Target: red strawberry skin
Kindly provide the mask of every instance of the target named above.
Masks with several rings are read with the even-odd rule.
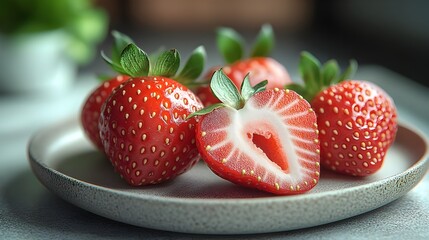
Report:
[[[224,72],[232,81],[239,90],[245,76],[249,74],[250,83],[253,86],[262,81],[268,80],[267,89],[282,88],[286,85],[292,83],[292,81],[287,71],[280,63],[273,59],[268,57],[256,57],[238,61],[228,66],[223,67]],[[209,85],[199,87],[196,91],[197,96],[198,96],[206,107],[220,101],[212,94]],[[217,71],[220,67],[210,69],[205,79],[210,79],[216,69]]]
[[[292,82],[289,75],[287,71],[280,63],[273,59],[268,57],[255,57],[244,60],[238,61],[229,66],[223,68],[223,70],[228,77],[233,81],[235,85],[239,88],[245,76],[249,73],[250,84],[253,86],[262,81],[268,80],[267,89],[282,88],[287,84]]]
[[[115,88],[119,86],[122,83],[129,79],[129,76],[119,75],[115,77],[104,82],[100,85],[89,95],[85,101],[82,109],[80,118],[83,129],[86,135],[90,140],[98,149],[102,150],[103,148],[100,138],[99,133],[99,129],[98,125],[101,108],[103,104]]]
[[[337,172],[355,176],[367,176],[373,174],[381,168],[387,151],[394,141],[397,130],[397,113],[396,108],[392,100],[382,89],[371,83],[362,81],[347,80],[335,85],[329,87],[318,94],[312,101],[312,106],[316,111],[318,118],[318,123],[320,132],[319,137],[321,146],[321,166]]]
[[[282,195],[303,193],[311,189],[319,182],[320,161],[316,116],[310,107],[309,103],[293,91],[275,89],[257,93],[245,103],[244,109],[237,110],[229,107],[219,108],[201,117],[196,127],[197,139],[197,146],[203,159],[214,173],[223,178],[237,184],[258,189],[276,194]]]
[[[168,78],[158,77],[139,77],[128,81],[115,91],[107,100],[103,106],[99,124],[101,137],[105,152],[115,169],[127,183],[133,186],[155,184],[171,179],[188,170],[199,160],[199,156],[195,141],[195,132],[196,118],[186,119],[189,114],[203,107],[201,102],[189,89],[177,82]]]

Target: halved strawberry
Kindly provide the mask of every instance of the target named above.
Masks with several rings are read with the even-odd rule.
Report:
[[[266,89],[283,88],[287,84],[292,82],[287,70],[277,61],[269,56],[274,46],[274,34],[270,25],[263,25],[248,57],[244,57],[244,40],[235,30],[228,28],[220,28],[217,32],[217,42],[218,48],[224,59],[226,64],[223,68],[224,73],[229,77],[237,88],[241,88],[240,87],[244,78],[248,73],[251,86],[265,80],[269,80]],[[219,69],[220,67],[209,69],[209,71],[204,80],[208,83],[197,88],[196,93],[200,98],[205,106],[220,102],[210,91],[209,82],[215,70]]]
[[[172,179],[188,170],[199,160],[199,156],[195,141],[195,131],[196,119],[187,119],[188,115],[202,108],[202,103],[187,87],[176,81],[178,79],[187,82],[202,72],[205,55],[204,47],[197,48],[190,57],[182,70],[176,75],[178,69],[180,65],[180,56],[177,50],[173,49],[163,52],[151,63],[146,53],[134,44],[129,44],[121,53],[118,61],[114,61],[104,56],[106,61],[121,73],[125,73],[133,77],[113,92],[103,105],[99,121],[100,135],[106,155],[116,170],[127,183],[133,186],[155,184]]]
[[[212,171],[221,177],[237,184],[277,194],[296,194],[305,192],[311,189],[319,182],[319,147],[316,115],[312,110],[308,102],[295,92],[278,88],[264,91],[267,81],[262,82],[251,88],[249,77],[246,76],[241,88],[241,95],[227,76],[220,70],[215,72],[211,82],[211,87],[216,96],[223,102],[208,107],[191,115],[203,115],[197,124],[196,131],[197,146],[202,157]]]
[[[306,86],[294,85],[288,86],[301,92],[311,103],[316,112],[320,131],[319,138],[321,146],[321,167],[337,172],[354,176],[368,176],[378,171],[382,165],[387,152],[395,139],[397,128],[397,112],[393,101],[387,93],[374,84],[366,81],[350,80],[343,80],[355,72],[357,65],[353,60],[345,72],[340,75],[338,65],[334,60],[330,60],[322,66],[316,58],[305,51],[301,58],[300,69]]]

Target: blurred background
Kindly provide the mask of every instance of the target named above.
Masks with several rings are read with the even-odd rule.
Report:
[[[165,44],[172,46],[193,48],[197,44],[204,44],[208,49],[210,58],[213,62],[220,61],[219,56],[214,48],[214,30],[221,25],[233,27],[251,39],[255,37],[258,29],[264,23],[271,23],[277,35],[276,52],[272,55],[280,59],[294,73],[300,50],[307,50],[314,53],[322,59],[335,58],[346,65],[349,58],[354,58],[361,64],[372,64],[381,65],[424,85],[429,86],[426,74],[427,57],[429,53],[429,17],[427,13],[429,2],[422,0],[401,1],[397,0],[329,0],[325,1],[309,0],[203,0],[196,1],[188,0],[156,0],[158,1],[142,0],[107,1],[97,1],[97,3],[108,11],[110,18],[110,27],[124,31],[137,37],[144,47],[146,43],[150,47]]]
[[[208,52],[208,65],[221,64],[222,62],[215,46],[215,29],[220,26],[233,27],[251,41],[254,37],[262,24],[269,23],[273,26],[277,38],[276,49],[272,55],[283,63],[293,75],[296,71],[300,51],[305,50],[312,52],[323,61],[332,58],[338,59],[341,64],[346,65],[349,59],[354,58],[361,64],[381,65],[428,87],[426,76],[426,57],[429,52],[429,17],[426,11],[429,7],[429,2],[422,0],[410,0],[405,3],[399,0],[360,1],[356,0],[329,0],[325,1],[307,0],[166,0],[63,0],[56,1],[43,0],[3,0],[0,4],[0,57],[0,93],[15,92],[14,83],[23,86],[37,81],[37,85],[26,92],[31,92],[38,87],[61,90],[69,88],[72,80],[76,77],[75,72],[84,73],[104,74],[110,72],[99,55],[100,50],[110,50],[111,39],[110,30],[115,29],[130,35],[144,49],[149,52],[157,50],[160,46],[177,48],[184,53],[188,53],[198,45],[205,45]],[[75,66],[63,66],[61,71],[54,71],[60,66],[44,67],[35,63],[49,60],[54,63],[67,62]],[[33,35],[38,32],[57,36],[45,48],[40,37],[34,39]],[[18,53],[11,51],[27,39],[32,43]],[[29,81],[28,78],[56,78],[55,82],[45,86],[42,80]],[[59,53],[51,57],[46,53],[55,48],[59,48]],[[22,68],[26,68],[29,75],[22,75]],[[60,61],[58,55],[68,56]],[[42,73],[42,69],[49,69],[49,73]],[[24,66],[24,62],[30,62],[29,67]],[[67,33],[61,35],[58,30]],[[36,61],[28,57],[33,55]]]

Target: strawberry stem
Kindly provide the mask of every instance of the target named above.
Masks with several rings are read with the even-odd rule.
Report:
[[[236,109],[242,108],[244,104],[244,101],[235,85],[230,79],[222,70],[218,70],[213,74],[212,79],[210,83],[210,87],[214,95],[222,102],[226,105]]]
[[[351,59],[349,65],[342,74],[340,68],[338,65],[337,61],[333,59],[329,60],[322,65],[318,59],[309,52],[304,51],[301,54],[299,65],[299,72],[303,80],[304,84],[302,85],[296,83],[288,84],[285,88],[296,91],[298,93],[303,96],[306,100],[311,101],[319,92],[328,87],[351,77],[354,75],[357,69],[357,62]]]
[[[204,115],[209,113],[218,108],[225,107],[230,107],[238,110],[239,109],[243,108],[247,100],[257,93],[265,90],[266,86],[268,82],[267,80],[261,82],[252,87],[249,80],[249,74],[246,75],[241,86],[241,94],[235,85],[229,77],[224,73],[222,69],[218,69],[220,70],[215,71],[211,79],[210,83],[210,87],[212,91],[214,96],[218,98],[221,102],[207,107],[195,112],[190,114],[188,117],[189,118],[200,115]]]
[[[105,55],[102,50],[101,54],[103,58],[112,68],[116,72],[133,77],[152,76],[157,76],[170,77],[187,86],[192,86],[196,84],[195,81],[203,71],[206,60],[206,52],[204,47],[200,46],[195,49],[187,60],[182,70],[177,75],[180,65],[180,55],[178,50],[174,49],[158,51],[157,53],[150,56],[136,45],[131,38],[117,31],[113,31],[112,34],[114,38],[114,45],[112,51],[112,57],[110,58]]]
[[[264,91],[266,86],[268,83],[268,81],[266,80],[260,82],[254,86],[252,87],[250,83],[249,76],[249,74],[248,73],[245,77],[240,89],[241,89],[241,94],[243,101],[244,102],[245,102],[249,99],[255,94],[259,92]]]
[[[216,37],[217,44],[219,51],[227,64],[230,64],[242,59],[245,57],[245,41],[243,37],[237,32],[231,28],[222,27],[217,30],[216,34],[217,38]],[[254,43],[252,46],[251,52],[248,57],[266,57],[270,55],[274,47],[274,35],[272,27],[268,24],[263,24]]]
[[[274,47],[274,33],[272,27],[268,24],[264,24],[261,28],[259,33],[254,44],[253,45],[252,51],[250,57],[264,57],[269,56]]]
[[[217,45],[219,50],[225,61],[225,62],[229,64],[239,60],[243,57],[244,49],[244,40],[241,35],[234,30],[230,28],[228,28],[222,27],[217,30]]]
[[[180,73],[175,77],[175,79],[188,86],[194,84],[194,80],[198,78],[199,75],[203,72],[206,58],[206,52],[204,47],[203,46],[199,46],[192,52]]]

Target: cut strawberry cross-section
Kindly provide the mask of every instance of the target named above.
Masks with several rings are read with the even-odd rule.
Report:
[[[251,87],[247,76],[243,83],[240,94],[224,73],[220,70],[214,73],[211,85],[213,91],[223,103],[217,104],[197,112],[191,115],[203,115],[197,124],[196,130],[197,146],[202,157],[214,173],[227,180],[248,187],[252,187],[277,194],[297,194],[310,190],[318,183],[320,166],[318,134],[316,116],[307,101],[293,91],[280,89],[265,90],[266,81]]]

